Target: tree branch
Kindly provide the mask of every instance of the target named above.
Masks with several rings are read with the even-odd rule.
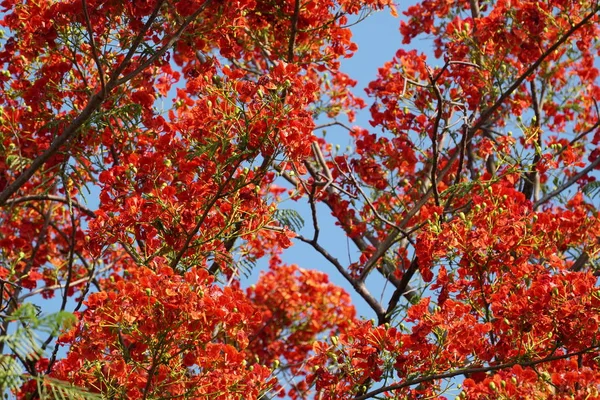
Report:
[[[371,295],[363,282],[355,279],[349,274],[338,260],[330,254],[323,247],[313,240],[306,239],[302,235],[298,235],[297,238],[311,246],[333,265],[338,271],[352,286],[355,291],[363,298],[376,314],[380,324],[384,323],[386,312],[379,302]]]
[[[87,29],[88,31],[90,43],[92,57],[97,66],[99,78],[101,85],[101,92],[103,96],[106,96],[106,87],[103,68],[98,55],[97,49],[94,38],[93,31],[88,11],[87,0],[82,0],[82,6]]]
[[[588,353],[599,348],[600,346],[596,345],[579,351],[562,355],[549,356],[541,359],[528,361],[516,361],[485,367],[465,368],[449,372],[430,375],[387,386],[377,389],[355,398],[355,400],[364,400],[386,392],[397,390],[426,382],[430,382],[436,380],[445,379],[467,374],[491,372],[506,369],[518,365],[522,367],[529,367],[548,362],[569,358]]]
[[[6,201],[6,205],[9,206],[31,201],[51,201],[63,203],[68,205],[69,201],[65,198],[57,196],[51,195],[33,195],[29,196],[25,196],[10,200]],[[87,215],[92,218],[97,218],[94,212],[86,207],[75,201],[71,201],[70,204],[73,207],[78,209]]]
[[[386,312],[386,322],[389,322],[393,311],[396,307],[399,301],[401,296],[405,295],[410,281],[418,269],[418,257],[415,256],[411,263],[409,267],[403,274],[399,284],[396,288],[391,297],[389,301],[388,306]]]
[[[600,9],[598,5],[578,23],[574,25],[539,57],[527,70],[520,75],[517,79],[500,97],[493,105],[484,111],[476,123],[471,129],[473,133],[484,126],[488,120],[501,106],[504,102],[513,92],[517,90],[522,83],[538,68],[547,57],[555,51],[563,44],[579,29],[586,24],[597,14]]]
[[[288,45],[288,51],[287,58],[289,63],[293,63],[295,41],[298,29],[298,22],[300,11],[300,0],[295,0],[294,7],[294,12],[292,16],[291,23],[291,28],[290,37]]]
[[[50,145],[45,151],[34,159],[30,166],[0,193],[0,206],[4,206],[9,198],[21,188],[43,165],[66,144],[74,139],[77,135],[80,129],[100,107],[105,100],[107,95],[116,87],[128,81],[147,67],[159,57],[161,56],[176,42],[192,20],[202,11],[211,0],[207,0],[200,9],[187,19],[166,44],[144,63],[137,68],[131,73],[120,79],[118,77],[130,62],[138,47],[141,43],[147,31],[155,20],[161,7],[165,0],[158,2],[155,8],[142,29],[135,38],[129,51],[121,63],[112,73],[109,80],[104,89],[91,96],[86,106],[81,112]]]
[[[533,210],[537,209],[538,207],[561,193],[568,188],[574,184],[580,179],[600,164],[600,157],[595,160],[589,165],[574,176],[562,185],[553,191],[549,193],[533,204]]]

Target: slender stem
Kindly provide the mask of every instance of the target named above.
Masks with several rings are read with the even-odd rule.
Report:
[[[103,68],[98,55],[97,49],[94,38],[93,31],[88,11],[87,0],[82,0],[82,6],[87,29],[89,36],[92,57],[97,66],[99,78],[101,86],[103,96],[106,96],[106,87]]]

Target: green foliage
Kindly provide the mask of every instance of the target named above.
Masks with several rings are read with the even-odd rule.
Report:
[[[301,216],[296,210],[290,209],[277,209],[274,215],[275,219],[282,225],[295,232],[297,232],[304,227],[304,220]]]
[[[582,189],[583,191],[588,197],[593,198],[600,194],[600,181],[594,181],[587,183]]]
[[[247,278],[250,276],[251,272],[255,269],[256,265],[257,264],[255,259],[254,258],[246,257],[240,257],[240,258],[236,263],[237,270]]]
[[[77,320],[72,313],[61,311],[41,317],[37,306],[30,303],[25,303],[18,308],[4,320],[15,324],[16,330],[0,336],[0,342],[11,351],[12,355],[0,354],[0,386],[4,398],[8,398],[8,392],[18,391],[26,381],[35,380],[37,388],[37,393],[40,399],[78,399],[85,400],[102,398],[97,394],[90,393],[81,388],[75,387],[68,383],[44,376],[32,376],[23,372],[20,360],[26,362],[34,362],[43,357],[44,351],[42,335],[57,336],[62,331],[71,327]]]

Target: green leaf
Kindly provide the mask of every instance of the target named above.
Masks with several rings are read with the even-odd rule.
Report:
[[[236,264],[237,267],[239,272],[240,272],[247,278],[249,277],[252,271],[256,266],[256,260],[249,258],[245,257],[241,257],[239,261]]]
[[[277,209],[274,214],[275,219],[282,225],[295,232],[297,232],[304,227],[304,220],[301,216],[296,210],[290,209]]]
[[[29,303],[24,303],[5,319],[14,323],[17,327],[14,332],[4,335],[0,335],[0,342],[4,343],[13,354],[0,354],[0,387],[4,393],[18,391],[25,382],[32,380],[36,381],[40,399],[57,399],[90,400],[101,399],[101,395],[93,393],[68,383],[45,376],[32,376],[24,372],[18,359],[35,361],[44,355],[41,344],[45,340],[40,336],[42,332],[55,336],[74,325],[76,318],[72,313],[62,311],[40,317],[40,310],[36,305]]]
[[[600,192],[600,181],[594,181],[586,184],[582,189],[584,193],[585,194],[589,197],[592,198],[596,197]]]
[[[6,390],[15,390],[19,388],[22,384],[21,373],[21,368],[16,359],[3,353],[0,357],[0,387]]]

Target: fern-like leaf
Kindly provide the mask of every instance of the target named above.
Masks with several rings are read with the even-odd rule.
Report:
[[[584,193],[585,194],[589,197],[592,198],[596,196],[600,193],[600,181],[594,181],[587,183],[582,189]]]
[[[295,232],[297,232],[304,227],[304,220],[301,216],[296,210],[290,209],[278,209],[274,214],[275,219],[282,225]]]
[[[256,265],[256,260],[253,258],[244,257],[240,257],[240,258],[236,263],[237,268],[239,272],[245,276],[247,278],[249,277],[253,269],[255,269]]]
[[[0,394],[5,395],[19,391],[25,382],[33,380],[36,382],[38,398],[43,399],[96,400],[101,398],[100,394],[90,393],[82,388],[76,387],[69,383],[61,381],[45,376],[33,376],[25,374],[18,360],[36,361],[43,356],[41,333],[49,334],[56,337],[62,330],[70,328],[76,321],[75,315],[63,311],[43,316],[39,315],[40,311],[36,306],[30,303],[24,303],[5,319],[19,326],[14,331],[4,335],[0,335],[0,342],[4,343],[13,354],[0,354]]]

